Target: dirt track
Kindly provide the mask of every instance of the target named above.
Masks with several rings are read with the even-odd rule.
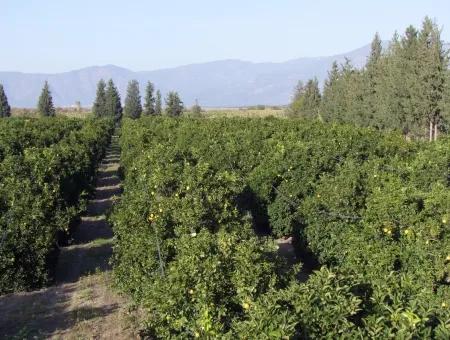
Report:
[[[127,302],[113,291],[110,285],[111,280],[109,260],[112,253],[113,233],[106,220],[106,215],[121,191],[121,185],[118,174],[120,150],[115,135],[106,155],[99,168],[94,198],[90,201],[85,215],[75,230],[71,244],[61,249],[55,275],[56,285],[42,290],[24,293],[12,294],[0,297],[0,338],[28,339],[32,338],[77,339],[81,338],[96,339],[128,339],[137,337],[132,328],[133,321],[127,309]]]

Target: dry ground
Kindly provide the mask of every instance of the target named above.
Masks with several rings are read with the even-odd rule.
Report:
[[[121,191],[120,181],[117,173],[119,164],[119,151],[117,143],[117,137],[113,137],[113,141],[100,167],[94,197],[89,203],[86,215],[74,232],[71,246],[62,248],[56,270],[56,285],[39,291],[12,294],[0,297],[0,339],[129,339],[138,338],[137,329],[137,311],[132,311],[128,301],[117,294],[111,286],[111,277],[109,259],[112,252],[113,233],[106,220],[106,214]]]

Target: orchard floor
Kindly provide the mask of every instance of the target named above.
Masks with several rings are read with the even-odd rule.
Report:
[[[61,249],[55,275],[56,285],[37,291],[13,294],[0,297],[0,339],[129,339],[138,338],[137,329],[137,312],[130,309],[128,301],[116,293],[111,286],[111,277],[109,261],[112,251],[113,233],[106,220],[106,216],[115,199],[121,192],[121,185],[118,173],[120,152],[116,135],[114,137],[106,155],[99,168],[94,198],[90,201],[85,215],[73,233],[73,239],[70,245]]]

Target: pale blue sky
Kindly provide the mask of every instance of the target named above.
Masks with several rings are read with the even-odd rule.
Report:
[[[2,41],[0,53],[0,71],[47,72],[59,72],[95,65],[114,64],[138,71],[223,59],[239,59],[251,61],[282,61],[305,56],[320,56],[337,54],[357,48],[369,42],[377,30],[383,39],[389,39],[395,30],[402,32],[408,24],[419,26],[425,14],[435,19],[444,28],[443,39],[450,42],[450,0],[380,0],[374,1],[338,0],[228,0],[224,1],[204,0],[174,0],[170,1],[132,0],[0,0],[0,36]]]

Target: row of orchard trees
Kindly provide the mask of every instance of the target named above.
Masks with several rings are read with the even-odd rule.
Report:
[[[123,113],[126,117],[135,118],[139,118],[142,114],[147,115],[160,115],[164,113],[170,116],[178,116],[182,114],[184,106],[177,92],[169,92],[165,100],[166,107],[163,113],[161,93],[159,90],[155,91],[154,85],[148,81],[145,91],[145,101],[143,107],[141,103],[141,97],[139,91],[139,83],[135,80],[130,81],[128,85],[124,109],[122,106],[120,95],[112,79],[108,80],[108,85],[103,79],[98,82],[96,97],[93,107],[93,113],[98,117],[108,116],[109,117],[115,117],[116,121],[120,121]],[[56,111],[54,106],[51,92],[47,81],[46,81],[38,101],[37,109],[40,115],[45,116],[55,116]],[[0,83],[0,118],[11,116],[11,109],[3,87]]]
[[[423,138],[436,139],[440,131],[448,131],[450,120],[450,78],[448,54],[441,39],[441,30],[431,19],[425,18],[420,30],[410,26],[402,36],[395,34],[387,49],[383,51],[382,41],[377,33],[372,43],[371,52],[364,69],[357,69],[347,60],[343,65],[333,64],[321,94],[317,79],[310,80],[305,84],[300,84],[296,89],[294,99],[290,108],[292,114],[318,117],[326,121],[351,122],[361,126],[372,126],[380,129],[391,128],[402,130],[406,136]]]
[[[55,110],[51,93],[49,87],[47,80],[45,83],[38,101],[37,109],[40,115],[45,116],[55,116]],[[10,106],[2,84],[0,84],[0,118],[3,118],[11,116],[11,108]]]
[[[7,117],[9,117],[11,114],[11,109],[9,104],[2,84],[0,84],[0,118]]]
[[[159,115],[163,114],[162,101],[160,89],[155,92],[154,83],[148,82],[145,90],[144,105],[142,105],[138,80],[132,80],[128,83],[127,92],[125,100],[125,105],[122,109],[120,95],[112,79],[107,82],[107,85],[103,79],[98,82],[96,97],[93,107],[93,113],[97,116],[113,116],[117,121],[121,119],[123,114],[126,117],[137,119],[142,115]],[[184,110],[184,106],[177,92],[169,92],[165,100],[166,107],[164,113],[170,116],[180,116]]]

